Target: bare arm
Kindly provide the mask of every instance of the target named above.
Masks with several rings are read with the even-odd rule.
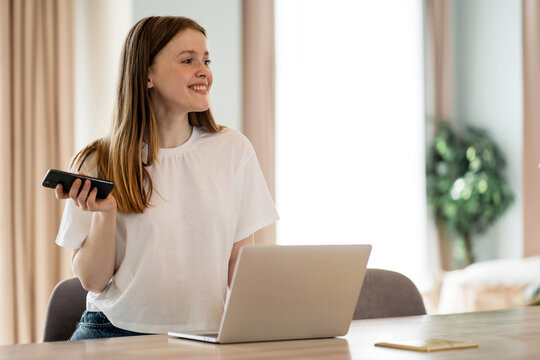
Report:
[[[71,188],[69,193],[63,193],[62,185],[58,185],[56,189],[56,197],[59,199],[65,199],[70,198],[85,211],[89,211],[93,212],[91,226],[89,233],[82,245],[80,249],[74,249],[72,253],[72,267],[75,274],[80,280],[83,287],[87,290],[96,293],[101,292],[106,286],[112,277],[114,272],[115,259],[116,255],[116,200],[111,194],[104,200],[96,199],[97,189],[90,190],[90,180],[85,182],[80,192],[81,181],[76,179]]]
[[[236,242],[233,246],[231,253],[230,260],[229,258],[228,277],[228,284],[230,287],[232,280],[238,255],[241,247],[247,245],[253,245],[254,243],[254,236],[253,234],[248,237],[240,241]]]

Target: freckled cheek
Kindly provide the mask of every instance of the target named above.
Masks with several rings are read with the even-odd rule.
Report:
[[[175,87],[180,91],[187,93],[189,93],[190,89],[189,88],[189,80],[183,79],[177,79],[177,81],[175,83]]]
[[[168,80],[180,85],[187,87],[193,77],[192,74],[187,72],[176,70],[177,71],[172,71],[165,75]]]
[[[187,88],[189,84],[190,78],[182,74],[172,72],[165,74],[158,79],[157,83],[159,84],[158,87],[167,88],[171,90],[175,90],[175,91]]]

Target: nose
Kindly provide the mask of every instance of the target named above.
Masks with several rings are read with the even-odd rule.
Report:
[[[209,69],[204,63],[200,63],[199,67],[198,68],[196,76],[202,78],[207,78],[209,75],[210,70]]]

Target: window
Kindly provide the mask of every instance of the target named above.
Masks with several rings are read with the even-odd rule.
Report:
[[[281,218],[277,225],[277,240],[279,244],[369,243],[374,246],[368,266],[394,270],[404,273],[418,284],[426,273],[426,226],[423,61],[422,0],[345,1],[276,0],[276,202]]]

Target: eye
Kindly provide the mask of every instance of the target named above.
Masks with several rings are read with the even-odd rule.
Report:
[[[211,60],[209,59],[207,59],[203,61],[204,63],[204,65],[209,66],[211,64]]]
[[[181,62],[184,64],[191,64],[193,60],[190,58],[188,59],[186,59]]]

